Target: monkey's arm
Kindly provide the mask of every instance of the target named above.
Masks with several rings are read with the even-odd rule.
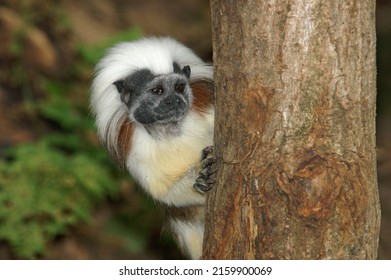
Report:
[[[178,207],[196,205],[205,205],[205,194],[196,190],[193,186],[195,183],[198,175],[197,174],[196,168],[189,168],[186,172],[180,179],[176,181],[169,187],[168,187],[167,191],[164,195],[159,198],[159,200],[168,205],[173,205]]]
[[[202,150],[201,164],[199,168],[190,168],[182,178],[176,182],[169,188],[165,198],[166,204],[172,204],[176,206],[182,206],[198,204],[204,205],[205,201],[205,192],[209,191],[213,186],[215,182],[215,174],[217,170],[216,165],[216,159],[214,153],[213,146],[209,146]],[[190,189],[189,186],[193,186]],[[184,198],[189,198],[185,200]]]
[[[214,181],[214,175],[216,171],[213,147],[209,146],[202,151],[201,160],[197,163],[181,165],[177,165],[180,161],[173,160],[179,156],[173,156],[173,158],[169,158],[170,153],[166,153],[167,162],[147,160],[141,160],[141,157],[145,157],[146,153],[134,153],[131,158],[136,160],[130,161],[128,167],[133,177],[137,180],[144,190],[152,196],[156,200],[165,204],[179,207],[186,206],[203,205],[205,202],[205,192],[212,188]],[[185,153],[181,153],[181,159],[185,157]]]

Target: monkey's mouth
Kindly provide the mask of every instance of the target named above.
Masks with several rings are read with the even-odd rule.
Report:
[[[179,107],[171,109],[156,110],[156,117],[157,121],[162,122],[166,122],[166,121],[170,122],[172,120],[177,121],[183,118],[186,114],[188,110],[188,107],[184,105],[184,106]]]
[[[170,110],[164,113],[160,114],[156,114],[156,112],[144,115],[136,120],[143,125],[143,126],[152,137],[159,138],[168,136],[176,136],[181,135],[181,123],[186,117],[188,109],[184,110]]]
[[[134,113],[134,117],[136,121],[144,125],[157,124],[163,125],[167,124],[168,125],[175,124],[179,123],[182,119],[184,119],[187,114],[188,110],[188,106],[182,106],[179,108],[171,108],[169,109],[165,108],[157,110],[158,109],[152,110],[136,110]]]

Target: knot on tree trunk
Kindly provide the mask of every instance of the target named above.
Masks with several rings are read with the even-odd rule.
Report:
[[[307,218],[322,219],[326,218],[335,207],[336,201],[341,189],[341,177],[339,164],[336,159],[317,154],[314,150],[305,150],[304,152],[289,157],[284,164],[283,169],[277,176],[277,183],[279,187],[288,198],[290,208],[300,216]]]

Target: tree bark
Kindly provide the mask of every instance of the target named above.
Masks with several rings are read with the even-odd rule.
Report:
[[[204,242],[204,259],[375,259],[377,254],[380,220],[380,210],[377,186],[375,144],[375,101],[376,97],[375,70],[375,0],[330,1],[316,0],[309,1],[295,0],[227,1],[211,0],[216,97],[215,148],[219,170],[215,187],[209,194],[207,206],[207,221]]]

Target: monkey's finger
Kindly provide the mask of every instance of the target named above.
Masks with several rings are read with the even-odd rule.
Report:
[[[214,152],[214,147],[211,145],[212,146],[208,146],[202,150],[202,160],[206,159],[208,156],[212,156]]]
[[[212,157],[208,158],[207,158],[201,161],[201,168],[204,169],[213,164],[216,163],[216,158]]]
[[[202,169],[199,172],[199,177],[201,177],[206,180],[207,179],[211,176],[215,174],[218,170],[218,168],[212,166],[208,166],[210,167]]]

